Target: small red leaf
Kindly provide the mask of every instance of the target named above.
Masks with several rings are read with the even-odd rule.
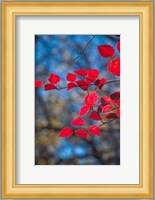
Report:
[[[85,81],[89,86],[92,82],[93,84],[93,80],[92,80],[88,77],[86,77]]]
[[[74,71],[77,75],[82,76],[86,76],[87,74],[87,70],[83,69],[79,69],[79,70]]]
[[[85,124],[85,122],[82,118],[78,118],[74,120],[71,122],[72,125],[77,126],[81,126]]]
[[[73,131],[71,128],[67,127],[63,128],[65,129],[62,129],[58,136],[61,137],[70,137],[72,135]]]
[[[120,106],[120,100],[113,100],[112,103],[117,105]]]
[[[115,51],[113,47],[109,45],[100,45],[99,47],[98,45],[98,50],[101,56],[105,58],[107,58],[112,57],[115,53]]]
[[[68,91],[78,86],[76,84],[71,82],[72,83],[68,83],[67,88]]]
[[[50,90],[57,89],[57,87],[55,85],[51,84],[46,84],[44,88],[44,90]]]
[[[36,80],[35,83],[35,87],[41,87],[43,83],[42,80]]]
[[[90,94],[85,97],[85,104],[91,107],[93,107],[97,102],[99,97],[97,93],[94,91],[93,90]]]
[[[110,105],[106,105],[102,107],[102,112],[106,112],[112,109],[113,107]]]
[[[120,53],[120,40],[117,44],[117,49]]]
[[[114,59],[114,60],[109,62],[107,67],[110,72],[114,75],[116,76],[120,76],[120,58],[118,58]]]
[[[83,116],[87,114],[87,113],[90,109],[91,108],[87,105],[85,105],[81,107],[79,114],[79,116]]]
[[[81,137],[85,139],[87,138],[87,131],[84,129],[79,129],[75,131],[76,134]]]
[[[113,92],[110,96],[111,99],[114,100],[119,100],[120,98],[120,91],[115,91],[117,92]]]
[[[86,95],[84,100],[85,104],[89,106],[91,109],[94,105],[94,104],[88,100],[89,95]]]
[[[100,90],[106,82],[106,79],[104,78],[102,78],[95,81],[96,88],[97,86]]]
[[[76,82],[81,89],[85,91],[89,90],[88,89],[88,84],[83,80],[80,80],[76,81]]]
[[[48,80],[51,82],[49,83],[56,84],[59,82],[60,82],[60,77],[58,75],[54,74],[50,74],[50,76]]]
[[[110,103],[111,102],[111,98],[107,96],[102,96],[101,99],[101,104],[104,106]]]
[[[88,75],[88,78],[93,81],[97,80],[96,79],[99,75],[99,71],[96,69],[92,69],[87,71]]]
[[[73,82],[76,80],[76,75],[71,73],[68,73],[66,77],[67,80]]]
[[[116,119],[117,117],[118,116],[114,113],[108,113],[104,115],[104,118],[111,119]]]
[[[100,130],[98,126],[97,125],[93,125],[88,128],[90,134],[99,136],[100,134]]]
[[[95,120],[101,120],[101,117],[99,113],[95,111],[93,111],[93,113],[92,111],[88,117],[89,118]]]
[[[102,107],[103,107],[101,103],[98,107],[97,112],[100,112],[98,113],[102,112]]]
[[[120,109],[119,107],[116,111],[117,118],[118,116],[120,119]]]

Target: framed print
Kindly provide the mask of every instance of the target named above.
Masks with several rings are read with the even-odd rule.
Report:
[[[2,2],[2,9],[2,124],[2,192],[3,198],[153,198],[153,1],[146,2],[141,2],[35,2]]]

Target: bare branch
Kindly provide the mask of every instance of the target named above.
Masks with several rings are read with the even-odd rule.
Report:
[[[93,36],[86,44],[81,51],[78,52],[79,55],[75,58],[71,61],[73,62],[77,59],[83,54],[85,50],[89,45],[91,42],[96,36],[97,35],[93,35]]]

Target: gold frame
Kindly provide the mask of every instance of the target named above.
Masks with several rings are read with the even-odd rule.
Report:
[[[2,197],[5,198],[152,198],[153,196],[153,2],[2,2],[2,84]],[[15,182],[15,18],[20,15],[99,15],[122,15],[139,16],[140,20],[140,184],[136,185],[17,185]]]

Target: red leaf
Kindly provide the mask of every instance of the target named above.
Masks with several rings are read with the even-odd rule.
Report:
[[[100,90],[106,82],[106,79],[104,78],[102,78],[95,81],[96,88],[97,86]]]
[[[91,108],[87,105],[85,105],[81,107],[80,111],[79,116],[83,116],[87,114],[87,113],[90,109]]]
[[[51,84],[46,84],[44,88],[44,90],[50,90],[57,89],[57,87],[55,85]]]
[[[74,71],[77,75],[82,76],[86,76],[87,74],[87,70],[83,69],[79,69],[79,70]]]
[[[93,91],[88,95],[88,99],[87,99],[90,103],[95,104],[97,103],[99,97],[98,94],[94,91]]]
[[[71,122],[72,125],[77,126],[81,126],[85,124],[85,122],[82,118],[78,118],[74,120]]]
[[[100,130],[98,126],[94,125],[90,126],[88,129],[90,134],[99,136],[100,134]]]
[[[54,74],[50,74],[50,76],[48,80],[51,82],[49,83],[56,84],[59,82],[60,82],[60,77],[58,75]]]
[[[88,78],[93,81],[97,80],[96,79],[99,75],[99,71],[96,69],[92,69],[87,71],[88,75]]]
[[[93,107],[97,102],[99,97],[97,93],[94,91],[93,90],[90,94],[85,97],[85,104],[91,107]]]
[[[95,111],[93,111],[93,113],[92,111],[88,117],[89,118],[95,120],[101,120],[101,117],[99,113]]]
[[[100,112],[98,113],[102,112],[102,107],[103,107],[101,103],[98,107],[97,112]]]
[[[115,51],[113,47],[109,45],[100,45],[99,47],[98,45],[98,50],[101,56],[105,58],[107,58],[112,57],[115,53]]]
[[[115,113],[108,113],[104,115],[104,118],[110,119],[114,119],[118,117],[117,116]]]
[[[58,136],[61,137],[70,137],[72,135],[73,131],[71,128],[67,127],[63,128],[65,129],[62,129]]]
[[[93,84],[93,80],[89,79],[91,78],[86,77],[85,81],[89,86],[92,82]]]
[[[107,67],[110,72],[116,76],[120,76],[120,58],[116,58],[115,60],[109,62]]]
[[[118,116],[120,119],[120,109],[119,107],[116,111],[117,118]]]
[[[107,105],[102,107],[102,112],[106,112],[112,109],[113,107],[111,105]]]
[[[86,95],[84,101],[86,105],[87,105],[91,108],[95,105],[91,103],[88,99],[89,95]]]
[[[111,102],[111,98],[107,96],[102,96],[101,98],[101,102],[103,106],[104,106],[110,103]]]
[[[68,91],[78,86],[76,84],[71,82],[72,83],[68,83],[67,88]]]
[[[120,53],[120,40],[117,44],[117,49]]]
[[[84,129],[79,129],[75,131],[76,134],[81,137],[85,139],[87,138],[87,131]]]
[[[36,80],[35,83],[35,87],[41,87],[43,83],[42,80]]]
[[[113,92],[110,96],[111,99],[114,100],[119,100],[120,98],[120,91],[115,91],[117,92]]]
[[[66,79],[69,81],[74,82],[76,79],[76,75],[71,73],[68,73]]]
[[[76,81],[76,82],[81,89],[85,91],[89,90],[88,89],[88,84],[83,80],[80,80]]]
[[[120,106],[120,100],[113,100],[112,103],[117,105]]]

